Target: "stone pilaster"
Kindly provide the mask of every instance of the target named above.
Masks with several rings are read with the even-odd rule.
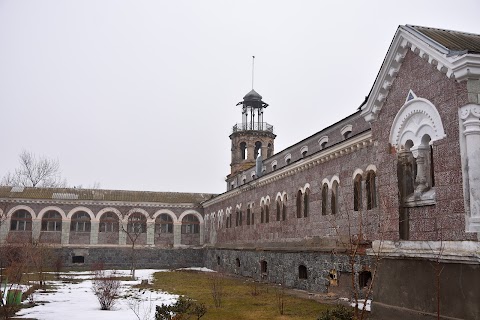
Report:
[[[62,227],[61,240],[61,244],[64,245],[69,244],[70,227],[71,221],[69,220],[67,221],[62,221]]]
[[[0,243],[5,243],[6,240],[8,235],[10,223],[10,219],[6,219],[6,217],[2,215],[0,215]]]
[[[149,245],[153,246],[154,245],[155,229],[155,221],[148,221],[147,223],[147,227],[146,244]]]
[[[466,153],[461,155],[466,157],[466,177],[467,181],[466,185],[468,192],[468,204],[466,220],[466,230],[472,232],[480,232],[480,105],[476,104],[470,104],[460,108],[459,114],[464,127],[463,134],[465,138],[465,145]]]
[[[174,242],[174,247],[177,247],[181,245],[181,227],[182,223],[180,222],[174,222],[173,226]]]
[[[122,230],[127,230],[127,223],[123,221],[119,221],[119,245],[126,245],[127,235],[125,231]]]
[[[40,238],[41,232],[41,219],[32,219],[32,242],[34,243],[38,243]]]
[[[90,244],[93,245],[99,244],[98,243],[99,223],[99,221],[91,221],[91,225],[90,240]]]

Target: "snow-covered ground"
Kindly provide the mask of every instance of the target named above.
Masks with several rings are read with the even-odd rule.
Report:
[[[140,283],[142,279],[148,279],[151,284],[153,277],[153,273],[168,270],[159,270],[145,269],[141,270],[136,270],[137,281],[122,281],[121,292],[122,298],[118,299],[112,310],[106,311],[100,310],[100,306],[97,299],[92,290],[92,272],[74,272],[62,274],[62,278],[74,280],[83,280],[77,283],[70,283],[61,281],[49,281],[48,284],[56,287],[55,291],[50,293],[35,293],[34,296],[35,301],[38,305],[34,307],[22,309],[18,314],[20,318],[34,318],[40,320],[72,320],[97,319],[104,320],[113,319],[117,320],[146,319],[154,319],[156,305],[167,304],[172,304],[178,299],[177,295],[154,291],[134,289],[130,286]],[[119,270],[116,274],[129,276],[129,271],[123,270]],[[134,307],[139,317],[135,316]]]

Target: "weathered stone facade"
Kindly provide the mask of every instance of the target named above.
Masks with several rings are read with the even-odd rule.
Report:
[[[0,211],[6,218],[0,229],[0,241],[14,243],[36,241],[47,243],[62,251],[68,265],[75,256],[83,256],[86,265],[102,260],[112,266],[124,266],[131,242],[125,230],[138,228],[139,266],[155,267],[204,266],[217,270],[307,290],[337,293],[347,297],[356,289],[362,295],[375,274],[372,317],[379,319],[399,319],[407,314],[409,319],[433,318],[437,310],[435,304],[437,293],[441,295],[442,315],[451,319],[480,319],[480,287],[478,280],[480,261],[480,62],[480,36],[451,31],[400,25],[370,93],[360,108],[350,116],[278,153],[273,155],[273,127],[264,122],[262,97],[253,90],[243,98],[242,124],[237,124],[232,135],[232,167],[227,179],[227,192],[217,195],[125,192],[65,189],[55,191],[0,188]],[[441,269],[441,290],[435,289],[438,278],[432,265]],[[261,169],[254,167],[256,153],[262,155]]]

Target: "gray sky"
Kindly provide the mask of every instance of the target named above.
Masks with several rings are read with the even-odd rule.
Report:
[[[42,1],[0,0],[0,176],[17,167],[18,155],[22,149],[59,160],[63,175],[70,185],[89,186],[98,181],[104,189],[119,189],[219,193],[225,190],[224,178],[230,171],[230,141],[228,137],[234,124],[241,121],[240,107],[234,107],[251,88],[251,56],[255,55],[255,88],[270,105],[265,111],[264,120],[275,126],[277,152],[354,112],[369,92],[398,25],[411,24],[480,33],[480,1],[294,1],[119,1]]]

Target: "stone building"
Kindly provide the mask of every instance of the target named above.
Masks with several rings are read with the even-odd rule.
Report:
[[[241,102],[242,122],[234,126],[231,135],[231,170],[226,180],[227,191],[219,195],[98,190],[60,189],[0,188],[0,212],[7,217],[0,230],[0,241],[7,242],[39,241],[58,245],[68,263],[78,262],[88,264],[102,258],[113,265],[122,265],[129,243],[128,230],[138,230],[143,259],[140,264],[147,266],[202,266],[307,290],[348,294],[351,289],[350,274],[354,275],[357,290],[361,290],[374,279],[372,315],[377,319],[433,319],[437,311],[437,295],[444,319],[480,319],[480,127],[480,35],[408,25],[398,28],[368,97],[351,115],[278,153],[274,153],[274,127],[264,121],[264,110],[268,105],[256,91],[249,92]],[[352,264],[351,245],[359,251]]]

